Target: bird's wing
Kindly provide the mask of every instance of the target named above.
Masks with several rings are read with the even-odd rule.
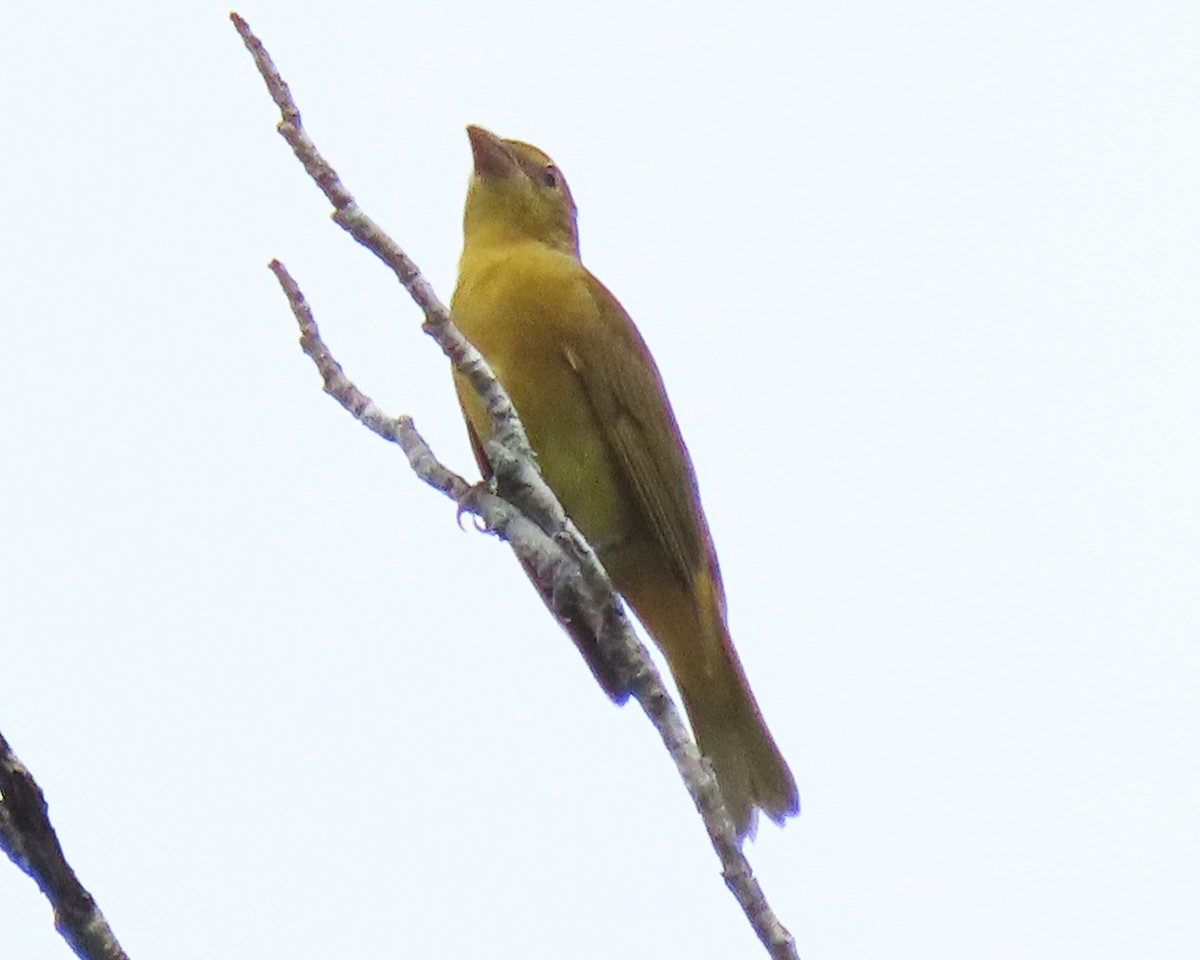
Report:
[[[700,505],[694,470],[677,425],[657,369],[642,338],[618,301],[599,281],[587,273],[588,288],[598,310],[597,323],[577,332],[577,339],[566,347],[567,359],[578,378],[631,489],[654,534],[684,584],[691,585],[704,568],[715,565],[715,556]]]

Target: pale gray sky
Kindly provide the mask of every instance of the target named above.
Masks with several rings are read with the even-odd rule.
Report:
[[[512,3],[248,3],[240,7],[289,80],[310,131],[365,207],[404,244],[445,298],[454,283],[471,122],[543,146],[568,174],[578,204],[585,262],[621,297],[656,354],[694,458],[726,578],[733,632],[766,715],[799,780],[805,812],[782,832],[765,824],[749,856],[805,960],[1195,957],[1199,891],[1200,447],[1200,146],[1195,3],[599,4]],[[277,255],[294,271],[347,373],[389,410],[409,412],[451,465],[473,469],[443,360],[390,276],[327,220],[327,206],[273,130],[276,114],[220,3],[158,4],[9,4],[0,43],[6,211],[0,235],[0,441],[6,458],[0,516],[0,728],[41,782],[67,853],[134,958],[390,956],[763,957],[723,882],[699,821],[644,717],[608,705],[501,545],[455,527],[453,506],[413,478],[401,457],[324,397],[265,262]],[[0,862],[0,958],[54,960],[68,955],[32,882]]]

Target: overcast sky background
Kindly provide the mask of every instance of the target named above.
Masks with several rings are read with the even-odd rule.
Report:
[[[623,300],[656,355],[697,467],[729,594],[732,630],[762,707],[800,782],[804,814],[781,831],[765,824],[749,856],[804,958],[1195,957],[1200,949],[1200,704],[1200,282],[1199,7],[1193,3],[602,3],[249,3],[239,6],[290,82],[309,130],[365,208],[405,246],[447,300],[455,277],[471,122],[542,145],[565,170],[579,205],[584,260]],[[8,4],[0,34],[6,200],[0,236],[0,448],[0,729],[43,785],[66,852],[132,957],[763,957],[718,873],[718,864],[670,762],[639,710],[609,706],[501,544],[456,527],[453,506],[413,478],[402,457],[325,398],[266,263],[277,255],[295,273],[345,370],[387,410],[409,412],[449,464],[473,471],[444,362],[392,277],[327,219],[328,206],[273,130],[277,115],[221,3]],[[69,956],[32,881],[0,862],[0,957],[43,960]]]

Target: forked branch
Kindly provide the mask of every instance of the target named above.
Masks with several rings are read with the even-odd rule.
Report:
[[[240,15],[232,14],[233,23],[247,46],[282,116],[277,129],[334,207],[333,220],[388,266],[425,314],[423,327],[483,398],[492,420],[493,434],[485,449],[495,475],[497,492],[470,484],[438,461],[407,416],[386,416],[344,373],[322,340],[310,309],[295,281],[278,260],[271,263],[300,327],[302,348],[319,368],[326,392],[373,432],[401,446],[418,476],[479,519],[480,527],[507,540],[549,608],[583,651],[597,677],[615,700],[632,693],[658,731],[698,809],[722,865],[724,879],[774,960],[797,960],[793,939],[772,911],[740,847],[715,780],[701,756],[647,651],[634,634],[601,564],[542,479],[513,406],[485,361],[454,326],[449,313],[407,255],[359,206],[307,134],[289,90],[263,46]]]

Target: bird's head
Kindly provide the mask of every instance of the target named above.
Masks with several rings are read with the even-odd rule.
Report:
[[[474,160],[474,167],[466,202],[464,225],[467,238],[531,239],[578,256],[578,238],[576,226],[576,208],[566,181],[553,161],[539,149],[521,141],[502,139],[484,128],[472,125],[467,128]]]

